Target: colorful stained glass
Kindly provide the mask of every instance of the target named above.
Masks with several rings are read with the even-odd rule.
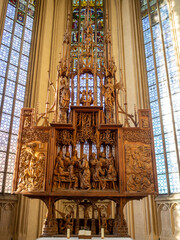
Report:
[[[141,7],[145,5],[147,5],[147,0],[140,0]]]
[[[34,17],[34,9],[35,9],[33,5],[29,4],[28,7],[28,15],[32,17]]]
[[[103,19],[98,19],[97,22],[97,28],[98,30],[102,30],[103,28]]]
[[[73,43],[77,43],[78,41],[78,32],[72,32],[71,35],[71,42]]]
[[[147,5],[143,6],[142,9],[143,11],[141,13],[142,18],[146,17],[148,14]]]
[[[99,6],[103,6],[103,0],[96,0],[96,5]]]
[[[158,23],[159,21],[159,17],[157,11],[158,10],[154,11],[151,15],[151,24],[152,26]]]
[[[78,30],[78,19],[73,19],[72,26],[72,30]]]
[[[19,8],[21,11],[25,11],[27,2],[24,0],[20,0],[19,3]]]
[[[104,33],[102,31],[98,31],[97,34],[97,43],[103,43],[104,37]]]
[[[81,0],[81,6],[83,7],[87,5],[87,0]]]
[[[21,23],[22,24],[24,24],[25,17],[25,13],[19,10],[18,9],[17,16],[17,21]]]
[[[36,3],[36,0],[29,0],[29,3],[33,5],[37,4]]]
[[[157,7],[156,4],[152,4],[154,3],[150,4],[150,11],[153,12],[155,11]]]
[[[97,17],[98,19],[102,19],[103,17],[103,8],[97,8]]]
[[[73,6],[79,6],[79,0],[73,0]]]
[[[14,5],[16,5],[17,0],[10,0],[8,1]]]

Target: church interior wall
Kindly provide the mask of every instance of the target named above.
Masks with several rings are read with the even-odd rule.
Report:
[[[141,38],[140,33],[138,33],[138,27],[140,23],[133,23],[137,18],[135,11],[137,7],[136,1],[128,0],[107,0],[106,3],[109,11],[110,25],[112,33],[113,51],[114,58],[117,66],[117,79],[121,77],[120,69],[122,69],[124,85],[127,89],[128,107],[130,113],[134,111],[134,104],[139,108],[148,107],[147,96],[147,92],[145,68],[142,63],[143,55],[142,49],[143,44],[139,42]],[[51,82],[55,82],[56,78],[56,67],[58,63],[62,44],[68,9],[70,9],[70,1],[64,0],[43,0],[41,7],[41,11],[43,22],[38,32],[37,40],[40,50],[36,59],[35,66],[31,69],[34,71],[32,92],[33,100],[30,105],[32,107],[39,103],[39,112],[44,111],[44,103],[46,99],[47,90],[48,70]],[[180,209],[178,200],[164,201],[154,201],[154,197],[149,197],[142,200],[129,202],[124,210],[128,224],[129,229],[129,233],[132,239],[141,240],[149,239],[156,240],[176,240],[180,239]],[[46,208],[44,204],[38,200],[30,200],[24,197],[18,197],[19,200],[14,201],[0,198],[0,235],[3,240],[34,240],[40,236],[41,231]],[[177,36],[178,45],[180,46],[180,0],[169,0],[172,4],[174,11],[176,22]],[[0,15],[2,20],[4,8],[7,4],[7,0],[0,0]],[[62,205],[59,201],[57,204],[58,209],[62,209]]]

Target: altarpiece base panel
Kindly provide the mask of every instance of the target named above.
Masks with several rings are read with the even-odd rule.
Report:
[[[42,237],[35,240],[60,240],[58,239],[63,240],[67,240],[67,237]],[[119,240],[117,239],[124,240],[132,240],[132,238],[117,237],[106,237],[103,239],[108,240],[108,239],[113,240]],[[93,237],[90,239],[95,240],[101,240],[101,237]],[[77,240],[80,238],[76,237],[70,237],[71,240]]]
[[[73,59],[71,52],[70,16],[68,14],[67,28],[63,44],[63,55],[58,67],[56,86],[50,81],[49,82],[45,112],[40,114],[37,109],[29,108],[22,108],[21,114],[16,159],[13,183],[13,193],[22,194],[31,198],[41,199],[47,205],[47,213],[42,232],[43,236],[65,236],[68,229],[71,236],[77,236],[79,230],[90,230],[97,240],[100,235],[101,229],[104,229],[104,236],[128,237],[128,231],[126,222],[124,218],[123,209],[127,202],[134,199],[140,199],[150,194],[157,194],[157,184],[151,116],[150,110],[138,110],[139,127],[137,123],[137,114],[128,114],[126,100],[124,103],[125,109],[119,103],[119,92],[125,95],[127,100],[126,91],[122,86],[122,82],[116,83],[116,67],[111,54],[111,34],[107,27],[104,38],[104,50],[98,64],[96,55],[98,48],[93,39],[91,17],[92,13],[88,1],[85,10],[85,20],[82,32],[84,40],[77,47],[79,51],[78,62],[76,71],[72,65]],[[55,208],[55,203],[60,200],[70,201],[68,207],[62,212]],[[50,88],[53,88],[54,101],[51,107],[49,101]],[[119,122],[119,114],[124,116],[124,125]],[[53,114],[53,121],[49,122],[49,114]],[[129,120],[133,123],[135,127],[130,127]],[[108,18],[106,17],[106,26],[108,26]]]

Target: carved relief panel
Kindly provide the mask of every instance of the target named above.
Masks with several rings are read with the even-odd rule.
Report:
[[[152,140],[151,130],[147,128],[146,130],[136,129],[129,131],[129,129],[124,129],[123,132],[123,138],[124,142],[123,146],[124,150],[124,154],[125,158],[124,157],[125,165],[125,183],[126,191],[130,192],[149,193],[154,192],[156,188],[155,185],[155,180],[153,165],[154,161],[154,157],[152,153],[152,149],[153,145]]]
[[[21,118],[20,127],[21,125],[19,136],[20,142],[19,140],[17,151],[17,159],[15,167],[17,169],[16,184],[13,185],[16,187],[16,193],[23,192],[45,192],[45,183],[47,159],[47,155],[49,136],[49,130],[40,127],[36,128],[37,127],[32,127],[33,121],[33,113],[34,115],[33,109],[23,109],[21,113]]]

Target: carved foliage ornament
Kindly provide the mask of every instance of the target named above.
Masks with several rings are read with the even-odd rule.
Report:
[[[68,145],[73,144],[73,136],[72,131],[64,130],[60,131],[58,131],[57,138],[57,145],[61,144],[64,145]]]
[[[29,128],[25,128],[24,130],[23,128],[22,137],[22,144],[25,144],[32,141],[41,141],[43,143],[48,142],[49,138],[49,133],[43,129],[30,128],[29,130]]]
[[[137,131],[137,128],[134,132],[131,128],[131,130],[125,129],[123,131],[123,138],[124,142],[126,140],[132,142],[141,142],[147,144],[151,144],[151,131],[149,130],[142,130],[138,129]]]
[[[77,115],[77,137],[76,135],[77,142],[85,142],[89,140],[95,143],[96,143],[97,139],[96,128],[96,115],[93,113],[80,113],[78,114]]]
[[[103,143],[106,144],[111,145],[115,144],[115,132],[108,130],[105,131],[100,133],[100,143],[103,144]]]

